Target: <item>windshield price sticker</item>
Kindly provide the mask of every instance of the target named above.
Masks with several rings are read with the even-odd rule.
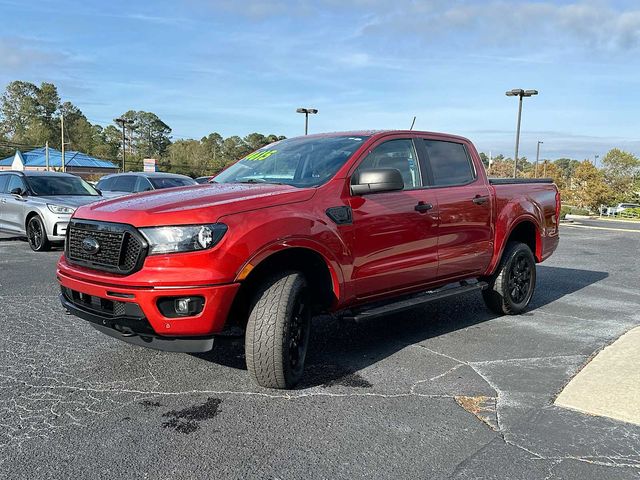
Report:
[[[264,160],[270,156],[278,152],[276,151],[278,150],[268,150],[264,151],[257,151],[252,153],[245,157],[245,160],[254,160],[252,161]]]

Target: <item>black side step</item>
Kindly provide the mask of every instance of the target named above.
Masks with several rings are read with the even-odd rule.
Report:
[[[462,281],[459,286],[449,287],[444,287],[440,289],[429,291],[393,302],[361,309],[353,311],[349,314],[343,316],[344,319],[351,320],[358,322],[414,308],[432,301],[467,293],[486,289],[488,286],[487,282],[480,281],[473,283]]]

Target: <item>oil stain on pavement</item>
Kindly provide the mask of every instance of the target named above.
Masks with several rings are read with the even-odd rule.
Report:
[[[161,415],[169,419],[163,423],[163,427],[173,429],[179,433],[188,434],[192,433],[200,428],[199,422],[214,418],[218,413],[218,409],[223,400],[216,398],[209,397],[203,405],[196,405],[179,410],[172,410]]]

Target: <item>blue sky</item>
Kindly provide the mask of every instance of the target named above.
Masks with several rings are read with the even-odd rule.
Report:
[[[543,158],[573,157],[584,160],[619,146],[640,155],[640,4],[637,0],[507,1],[437,0],[411,1],[365,0],[279,1],[124,1],[96,2],[0,0],[0,89],[12,80],[49,81],[58,85],[61,96],[79,106],[92,122],[105,124],[128,109],[153,111],[173,128],[174,137],[198,138],[216,130],[225,136],[256,131],[294,136],[302,133],[303,117],[294,111],[302,105],[320,109],[310,122],[312,132],[376,128],[408,128],[416,114],[416,129],[449,132],[470,137],[482,151],[512,155],[518,101],[503,94],[511,88],[536,88],[541,95],[524,101],[521,153],[533,160],[537,140],[543,141]]]

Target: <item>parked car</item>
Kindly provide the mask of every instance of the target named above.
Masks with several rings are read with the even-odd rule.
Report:
[[[215,177],[213,176],[204,176],[200,177],[198,177],[194,180],[199,184],[203,184],[208,183]]]
[[[32,171],[0,171],[0,231],[7,233],[26,236],[30,246],[35,251],[44,251],[50,249],[52,243],[64,241],[68,222],[77,207],[98,201],[103,198],[95,188],[77,176],[64,173]]]
[[[527,308],[536,285],[536,264],[548,258],[558,246],[560,203],[559,191],[550,179],[488,179],[477,152],[471,141],[458,136],[412,131],[386,131],[322,134],[282,140],[253,152],[215,177],[215,183],[104,201],[78,209],[69,227],[67,248],[58,265],[57,276],[62,287],[61,302],[68,311],[86,320],[102,332],[133,344],[169,351],[202,352],[214,347],[214,335],[231,326],[244,328],[246,361],[249,373],[260,386],[291,389],[302,377],[313,313],[325,311],[363,321],[454,295],[481,290],[488,308],[499,314],[519,314]]]
[[[628,209],[640,208],[640,204],[628,203],[621,203],[616,206],[610,207],[608,207],[607,211],[607,215],[617,215],[623,212]]]
[[[178,174],[155,172],[130,172],[128,173],[112,174],[102,177],[97,184],[97,188],[108,196],[117,196],[160,189],[193,185],[198,183],[188,176]]]

